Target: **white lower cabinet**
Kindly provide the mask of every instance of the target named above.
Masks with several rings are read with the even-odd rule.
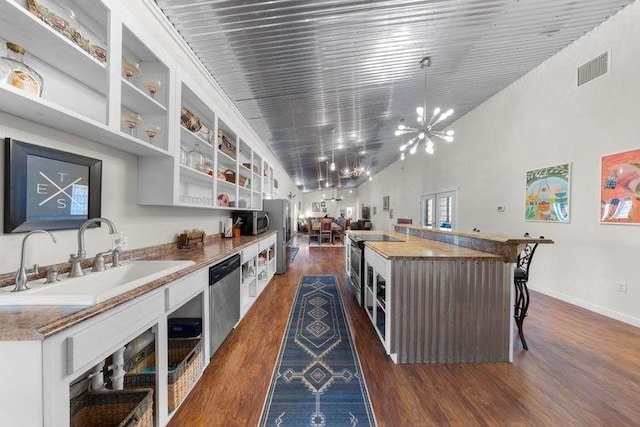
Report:
[[[272,278],[275,273],[276,267],[276,234],[274,234],[244,249],[241,253],[242,272],[241,287],[241,319],[247,313],[249,309]]]
[[[276,269],[276,236],[275,234],[259,242],[258,267],[258,293],[262,292],[275,273]]]
[[[397,354],[391,352],[391,345],[392,339],[391,334],[393,330],[391,327],[392,318],[391,314],[392,310],[391,275],[391,261],[383,257],[365,246],[364,254],[365,260],[365,271],[362,285],[365,289],[363,306],[364,306],[377,334],[384,346],[387,354],[389,354],[393,361],[397,363]]]
[[[204,268],[169,284],[105,312],[44,340],[42,348],[43,402],[43,423],[36,423],[31,425],[57,426],[70,424],[70,399],[74,385],[91,373],[95,366],[106,360],[108,366],[114,353],[128,344],[150,335],[148,331],[153,333],[153,341],[142,346],[152,352],[156,360],[147,361],[147,368],[152,366],[151,373],[143,374],[150,378],[140,386],[153,388],[155,397],[154,419],[156,425],[165,425],[179,404],[170,404],[167,397],[171,397],[168,366],[171,362],[168,350],[173,344],[168,336],[167,320],[173,317],[201,317],[202,330],[197,363],[197,380],[208,360],[208,311],[204,302],[208,300],[208,268]],[[110,379],[107,373],[105,383]]]
[[[140,385],[154,390],[153,418],[156,426],[166,425],[200,376],[210,360],[209,271],[212,264],[81,322],[43,340],[19,341],[0,341],[0,408],[0,425],[18,425],[22,427],[54,427],[70,425],[71,416],[70,401],[92,382],[91,375],[101,363],[105,362],[104,374],[97,377],[109,385],[113,378],[119,376],[108,367],[118,365],[116,353],[125,348],[123,366],[128,373],[124,378],[124,389]],[[241,303],[243,316],[273,275],[271,259],[275,260],[275,233],[241,250],[243,274],[246,270],[252,273],[241,278]],[[194,319],[200,319],[200,337],[177,337],[175,324],[191,326]],[[170,338],[168,322],[173,319],[174,338]],[[176,363],[175,349],[184,354],[178,358],[187,364]],[[186,387],[175,378],[191,378]],[[186,366],[185,377],[178,377],[178,373]],[[267,280],[259,279],[262,272],[266,274]],[[133,347],[138,357],[131,357]],[[266,262],[259,261],[262,256]]]
[[[240,313],[241,319],[245,315],[257,297],[258,296],[257,287],[257,260],[260,246],[256,243],[242,250],[241,255],[241,282],[240,305]]]

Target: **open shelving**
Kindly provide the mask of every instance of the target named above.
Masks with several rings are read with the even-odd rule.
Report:
[[[258,267],[257,263],[258,245],[257,243],[243,250],[241,256],[241,279],[240,302],[240,314],[242,318],[245,315],[258,296],[257,278],[258,272],[257,274]]]
[[[274,197],[274,184],[273,186],[274,174],[273,167],[265,161],[263,164],[263,197],[268,199]]]
[[[275,274],[277,265],[276,264],[276,245],[275,238],[274,238],[271,243],[269,247],[268,256],[268,280],[270,280],[273,276]]]
[[[252,187],[251,185],[252,193],[251,197],[252,201],[252,206],[257,209],[262,209],[262,199],[263,179],[262,177],[263,163],[262,159],[257,153],[253,152],[253,159],[252,182]]]
[[[0,111],[4,112],[139,156],[138,191],[140,204],[236,210],[241,209],[260,210],[263,197],[273,197],[273,170],[254,149],[251,142],[241,137],[233,121],[219,118],[219,113],[224,114],[209,97],[213,89],[204,89],[178,65],[175,59],[136,18],[110,1],[94,0],[64,0],[63,4],[73,10],[76,21],[73,26],[92,43],[86,50],[24,7],[24,2],[4,0],[0,19],[0,49],[8,42],[17,43],[25,49],[25,63],[41,75],[44,81],[42,96],[35,96],[7,84],[0,83]],[[196,142],[205,154],[207,170],[191,170],[181,158],[196,147]],[[180,126],[181,107],[186,107],[199,117],[204,125],[200,131],[193,132]],[[140,71],[126,77],[122,66],[130,61],[139,64]],[[234,151],[230,154],[219,148],[218,136],[222,136]],[[236,175],[232,181],[217,178],[218,172],[228,171]],[[159,89],[150,91],[148,79],[160,81]],[[58,5],[40,2],[54,8]]]
[[[260,251],[257,258],[257,268],[258,288],[262,291],[268,282],[269,278],[269,264],[268,266],[269,249],[267,248]]]
[[[376,332],[386,349],[390,350],[390,339],[389,335],[391,318],[390,314],[391,296],[388,279],[391,275],[389,262],[376,253],[365,248],[364,252],[365,256],[365,276],[364,281],[365,285],[364,300],[363,304]]]
[[[180,203],[187,206],[208,207],[215,207],[215,200],[213,196],[214,177],[213,172],[214,151],[211,143],[215,126],[216,115],[195,93],[200,90],[183,81],[180,86],[180,99],[179,154],[180,172],[178,176],[179,186],[178,198]],[[204,169],[197,170],[190,160],[191,152],[200,151],[204,157]],[[188,122],[185,116],[186,110],[195,123]],[[195,125],[187,130],[190,124]]]
[[[206,353],[204,336],[209,333],[209,325],[204,322],[205,305],[204,292],[198,292],[167,315],[168,320],[168,342],[166,358],[169,367],[168,374],[168,405],[167,409],[169,418],[171,418],[195,384],[197,380],[204,370]],[[174,332],[169,325],[172,319],[180,319],[178,323],[186,323],[188,319],[200,321],[200,334],[195,330],[191,331],[176,327]],[[187,366],[183,373],[173,371],[178,364]],[[195,370],[190,379],[186,371],[190,369]]]
[[[107,61],[102,61],[26,9],[19,2],[5,0],[0,18],[0,41],[3,46],[8,42],[17,43],[25,49],[25,62],[43,77],[43,89],[41,97],[31,95],[6,84],[0,84],[0,110],[48,126],[128,152],[141,156],[169,156],[166,132],[163,138],[160,133],[150,142],[148,138],[136,138],[121,129],[120,114],[109,114],[117,109],[121,99],[138,107],[145,93],[135,95],[129,92],[130,88],[113,91],[109,88],[113,68],[120,66],[120,61],[112,58],[118,57],[125,47],[114,44],[115,35],[108,34],[113,12],[101,1],[88,2],[69,0],[65,3],[74,11],[78,31],[96,45],[106,49]],[[155,109],[154,118],[164,117],[166,122],[167,113],[158,102],[151,102]],[[132,101],[137,95],[138,101]]]
[[[128,133],[134,137],[168,150],[169,133],[169,120],[167,104],[167,89],[160,87],[155,94],[151,94],[144,83],[147,78],[158,79],[162,85],[167,85],[170,77],[169,66],[134,33],[127,25],[123,23],[122,30],[122,41],[121,69],[125,69],[124,64],[128,61],[132,61],[139,65],[139,72],[127,78],[122,71],[120,78],[121,100],[121,119],[120,130],[124,133]],[[141,120],[135,128],[128,129],[126,117],[131,112],[138,114]],[[149,125],[157,126],[157,134],[152,133]]]

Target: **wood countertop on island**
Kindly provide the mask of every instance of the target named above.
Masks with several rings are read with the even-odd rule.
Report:
[[[493,254],[446,243],[426,239],[394,232],[387,232],[386,234],[394,237],[406,239],[402,242],[364,242],[366,246],[377,252],[385,258],[390,259],[400,258],[405,259],[422,259],[426,260],[447,258],[454,259],[476,260],[501,258],[500,256]]]
[[[486,233],[447,231],[441,231],[419,226],[404,226],[396,226],[396,231],[347,231],[348,236],[385,235],[403,240],[403,242],[366,241],[365,245],[386,258],[429,259],[438,259],[445,258],[475,260],[500,257],[507,262],[515,262],[518,255],[526,244],[549,244],[554,242],[550,239],[526,237],[516,237]]]

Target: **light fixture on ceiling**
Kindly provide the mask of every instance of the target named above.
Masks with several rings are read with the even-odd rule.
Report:
[[[327,179],[325,184],[326,185],[324,186],[328,188],[330,186],[329,177],[329,164],[330,163],[326,162],[326,173]]]
[[[336,170],[335,159],[334,154],[335,156],[335,128],[333,128],[331,129],[332,141],[332,158],[330,168],[331,171],[335,171]]]
[[[453,108],[441,113],[441,109],[438,106],[433,112],[429,121],[426,116],[427,106],[427,102],[426,98],[427,90],[427,68],[431,66],[431,59],[428,55],[420,61],[420,67],[424,70],[425,92],[424,105],[416,108],[418,128],[413,128],[409,127],[404,124],[404,119],[402,119],[395,132],[396,136],[406,135],[408,134],[412,135],[411,139],[406,143],[403,142],[400,147],[401,155],[401,160],[404,160],[404,153],[408,148],[410,154],[415,154],[419,145],[425,140],[425,151],[429,154],[433,154],[434,150],[434,145],[432,137],[437,137],[451,143],[454,139],[454,130],[438,131],[433,128],[435,126],[453,114]]]
[[[327,198],[326,198],[324,192],[322,195],[323,200],[328,201],[332,201],[337,202],[342,201],[343,198],[338,196],[336,187],[333,187],[332,190],[331,197]]]
[[[370,171],[364,166],[360,164],[357,155],[352,168],[350,169],[348,165],[347,154],[345,151],[345,168],[340,169],[340,176],[343,178],[359,178],[365,175],[370,175]]]

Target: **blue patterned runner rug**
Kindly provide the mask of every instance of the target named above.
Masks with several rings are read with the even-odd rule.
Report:
[[[344,312],[336,275],[303,275],[300,280],[272,379],[260,420],[259,426],[280,427],[290,426],[333,427],[375,426],[375,422],[367,391]]]
[[[290,257],[290,261],[292,264],[299,250],[299,247],[291,247]]]

